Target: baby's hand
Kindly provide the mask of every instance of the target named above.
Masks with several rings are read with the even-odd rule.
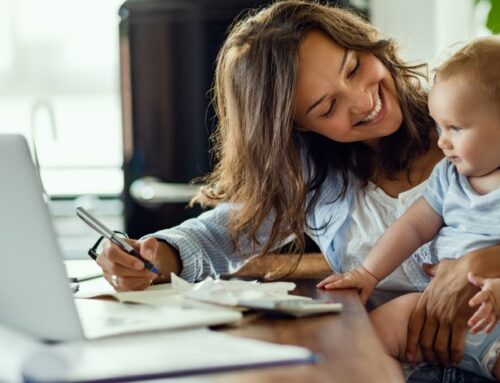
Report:
[[[333,274],[317,284],[317,288],[324,288],[328,290],[333,289],[338,289],[355,288],[359,291],[361,300],[364,304],[379,281],[363,267],[359,267],[344,274]]]
[[[475,296],[470,299],[469,304],[471,307],[479,305],[479,307],[469,320],[468,323],[472,333],[477,333],[485,329],[487,332],[491,332],[500,318],[500,278],[482,278],[469,272],[468,277],[469,281],[477,287],[481,289]]]

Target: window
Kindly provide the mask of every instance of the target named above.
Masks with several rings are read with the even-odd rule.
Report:
[[[31,143],[35,142],[44,186],[50,196],[54,198],[90,194],[105,196],[117,196],[123,188],[121,167],[122,161],[122,147],[118,65],[118,10],[122,1],[112,0],[90,0],[82,3],[72,0],[0,0],[0,133],[23,133]]]

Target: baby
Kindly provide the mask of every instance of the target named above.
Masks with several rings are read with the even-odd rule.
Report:
[[[345,274],[335,274],[318,283],[318,287],[329,289],[356,287],[359,291],[364,302],[379,282],[394,270],[420,246],[432,240],[430,248],[437,259],[458,258],[471,251],[500,244],[500,139],[500,36],[477,39],[460,50],[437,69],[434,85],[429,96],[429,110],[437,125],[439,136],[438,145],[447,157],[437,164],[420,199],[390,227],[368,254],[361,266]],[[497,358],[500,353],[500,326],[495,326],[500,317],[500,279],[486,279],[470,274],[469,281],[481,289],[468,303],[472,306],[479,306],[467,324],[472,328],[466,338],[464,354],[460,367],[490,379],[500,379],[500,363]],[[409,317],[418,301],[420,293],[405,295],[387,303],[372,312],[371,319],[389,354],[403,361]],[[417,362],[423,359],[419,352],[412,361]]]

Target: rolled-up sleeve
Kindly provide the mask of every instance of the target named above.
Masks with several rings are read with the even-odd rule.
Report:
[[[208,276],[216,276],[223,273],[236,271],[253,256],[259,254],[266,242],[270,232],[273,216],[269,217],[260,228],[258,232],[259,244],[254,244],[249,241],[240,240],[240,248],[241,252],[237,252],[229,228],[230,215],[234,205],[226,203],[219,205],[215,208],[206,212],[195,218],[187,220],[178,226],[149,235],[166,242],[178,250],[182,263],[182,269],[180,277],[191,282],[202,279]]]

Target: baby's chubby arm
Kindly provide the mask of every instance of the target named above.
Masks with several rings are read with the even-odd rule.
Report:
[[[319,283],[318,287],[327,289],[348,288],[357,288],[361,292],[362,300],[366,300],[378,282],[383,279],[393,271],[419,247],[432,239],[443,225],[443,218],[421,197],[396,221],[391,225],[368,254],[361,267],[357,268],[346,274],[334,274]]]
[[[424,198],[419,198],[399,219],[394,222],[380,238],[364,260],[363,265],[373,276],[379,280],[383,279],[392,272],[410,256],[421,246],[429,241],[436,236],[443,224],[443,219],[429,204]]]

